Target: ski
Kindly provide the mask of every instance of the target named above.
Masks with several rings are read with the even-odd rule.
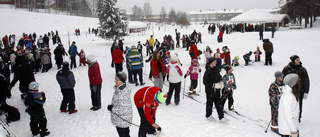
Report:
[[[236,119],[240,119],[235,116],[231,115],[231,114],[224,110],[223,109],[224,114],[225,114]]]
[[[17,135],[10,129],[8,124],[3,121],[1,117],[0,120],[0,122],[4,130],[6,130],[8,134],[6,135],[9,137],[17,137]]]
[[[230,111],[233,112],[239,116],[240,116],[247,119],[256,123],[258,123],[262,122],[268,124],[268,123],[260,119],[258,120],[253,119],[246,116],[242,114],[235,110]]]
[[[191,96],[185,93],[183,93],[183,95],[201,104],[205,105],[207,103],[204,103],[194,98],[192,97],[194,96]]]

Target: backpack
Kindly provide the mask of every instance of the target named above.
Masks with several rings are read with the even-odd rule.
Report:
[[[12,121],[16,121],[20,120],[20,113],[18,109],[12,106],[8,106],[7,111],[7,123],[10,123]]]

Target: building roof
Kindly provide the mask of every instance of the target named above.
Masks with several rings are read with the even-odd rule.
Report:
[[[288,15],[279,14],[275,15],[270,13],[265,10],[259,9],[252,9],[239,15],[231,19],[230,20],[231,23],[268,23],[281,22],[283,18],[284,18]]]
[[[230,10],[220,10],[206,11],[190,11],[189,14],[210,14],[225,13],[243,13],[243,10],[237,9],[232,9],[234,10],[228,9]]]

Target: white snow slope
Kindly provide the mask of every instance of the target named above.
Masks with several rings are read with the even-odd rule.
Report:
[[[168,106],[163,104],[159,106],[157,113],[157,122],[162,128],[166,136],[173,137],[248,137],[279,136],[271,131],[264,133],[271,116],[268,93],[269,86],[274,80],[274,72],[282,70],[290,61],[289,57],[295,54],[299,55],[304,67],[308,70],[311,85],[308,99],[304,100],[303,111],[300,133],[301,137],[315,137],[320,135],[319,99],[320,93],[315,89],[320,89],[317,78],[320,62],[315,59],[320,49],[319,44],[320,26],[318,21],[312,29],[291,30],[281,29],[275,33],[275,38],[271,38],[271,32],[265,32],[264,37],[270,39],[274,46],[273,66],[264,66],[264,53],[261,62],[256,62],[247,67],[242,67],[244,63],[242,56],[249,51],[254,51],[258,45],[263,52],[262,43],[259,39],[258,32],[224,34],[224,43],[217,43],[217,32],[213,35],[208,35],[206,26],[192,25],[186,29],[178,26],[161,26],[159,31],[158,26],[154,27],[154,37],[162,41],[162,36],[170,34],[175,38],[175,29],[184,34],[189,34],[196,30],[203,34],[203,43],[198,45],[199,49],[204,50],[206,46],[210,46],[214,51],[227,45],[231,51],[231,57],[240,56],[240,67],[234,67],[234,73],[237,83],[237,89],[234,93],[235,109],[248,118],[243,118],[224,108],[227,112],[237,118],[225,115],[231,121],[228,123],[210,122],[205,119],[205,105],[185,97],[180,102],[179,106],[172,104]],[[76,95],[76,108],[79,112],[71,115],[59,112],[62,95],[55,77],[58,68],[54,65],[47,73],[35,73],[36,80],[40,83],[40,90],[46,92],[47,100],[44,106],[48,122],[48,128],[51,132],[50,136],[69,137],[99,137],[114,137],[118,136],[116,129],[110,122],[110,112],[105,108],[110,104],[113,93],[115,70],[110,66],[111,62],[110,49],[112,41],[107,41],[91,35],[86,35],[88,28],[98,27],[98,18],[88,18],[28,12],[10,9],[0,9],[1,25],[0,36],[15,34],[17,40],[21,38],[23,32],[28,34],[35,32],[39,35],[52,31],[58,30],[63,43],[67,50],[68,46],[68,31],[70,35],[70,41],[76,41],[79,51],[83,48],[87,55],[95,55],[99,61],[103,80],[102,87],[102,109],[95,111],[90,111],[91,103],[87,67],[78,67],[72,70],[75,75],[76,81],[75,91]],[[25,111],[25,106],[20,98],[19,83],[11,91],[13,96],[7,100],[8,104],[17,107],[21,113],[20,121],[10,123],[10,128],[20,137],[32,137],[29,125],[29,116]],[[138,41],[145,42],[153,32],[152,28],[143,35],[132,35],[124,38],[124,46],[136,45]],[[178,54],[183,64],[182,69],[185,74],[190,64],[190,58],[185,49],[179,48],[169,52]],[[195,98],[205,104],[206,100],[204,86],[199,84],[197,91],[201,91],[200,96]],[[134,105],[133,123],[139,124],[140,118]],[[130,126],[130,135],[134,137],[138,135],[138,127]],[[129,85],[132,89],[132,97],[141,86]],[[147,86],[154,85],[147,76],[143,76]],[[201,55],[200,65],[204,71],[205,56]],[[81,36],[77,37],[73,34],[76,28],[81,29]],[[148,74],[150,67],[149,63],[145,65],[144,72]],[[182,87],[188,87],[190,81],[187,77],[186,83],[182,82]],[[52,51],[57,47],[50,42]],[[215,109],[212,116],[218,119]],[[164,86],[163,91],[167,93],[168,87]],[[226,74],[223,69],[221,75]],[[125,73],[128,69],[124,68]]]

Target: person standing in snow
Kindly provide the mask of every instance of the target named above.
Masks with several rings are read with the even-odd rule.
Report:
[[[114,87],[115,91],[113,95],[111,104],[110,105],[109,104],[107,108],[111,113],[111,121],[116,127],[119,137],[130,137],[130,132],[129,128],[131,124],[133,117],[133,112],[130,93],[131,95],[131,89],[126,85],[126,81],[127,77],[125,73],[121,71],[120,72],[116,74],[115,80],[115,84],[116,84]]]
[[[259,40],[263,40],[263,35],[264,27],[265,26],[261,25],[259,31]]]
[[[189,54],[191,58],[191,62],[193,59],[199,59],[200,57],[200,53],[197,47],[197,44],[196,46],[194,41],[191,42],[192,44],[191,48],[190,46]]]
[[[26,96],[25,100],[25,104],[28,105],[28,112],[30,116],[30,127],[31,131],[34,136],[40,133],[40,136],[43,137],[49,135],[50,133],[47,128],[47,121],[43,105],[45,103],[46,99],[45,93],[43,92],[38,92],[39,88],[39,84],[38,83],[33,81],[29,85],[29,90]]]
[[[222,104],[222,108],[224,108],[224,105],[227,99],[228,99],[228,108],[229,110],[233,110],[234,108],[233,101],[234,103],[233,94],[234,90],[237,88],[236,83],[235,77],[233,73],[232,72],[233,70],[231,66],[228,65],[225,67],[226,73],[223,77],[222,79],[224,84],[224,87],[222,92],[222,96],[223,96],[221,100]]]
[[[163,87],[163,77],[165,72],[165,68],[163,62],[163,60],[161,56],[159,51],[157,49],[153,54],[153,58],[151,62],[152,66],[151,68],[152,70],[152,75],[154,79],[154,86],[156,86],[160,88],[161,90]]]
[[[179,105],[180,100],[181,82],[181,78],[183,74],[181,70],[181,67],[179,63],[178,57],[176,55],[172,55],[170,59],[170,62],[167,67],[167,74],[169,77],[169,90],[167,94],[168,96],[166,101],[166,105],[169,105],[170,103],[173,92],[175,91],[174,97],[174,101],[176,105]]]
[[[87,57],[88,67],[88,75],[90,84],[91,96],[92,105],[91,110],[95,111],[100,109],[101,107],[101,95],[102,79],[99,65],[98,61],[93,57],[95,56],[89,56]]]
[[[132,69],[133,77],[134,79],[133,80],[136,86],[138,86],[139,85],[137,77],[137,75],[139,75],[139,79],[140,85],[144,85],[145,83],[143,81],[143,64],[144,66],[143,62],[143,58],[141,54],[139,53],[135,47],[136,46],[132,46],[131,49],[130,53],[128,53],[129,55],[128,54],[130,68]]]
[[[229,120],[225,118],[224,117],[223,109],[222,106],[220,98],[220,90],[224,88],[223,87],[222,77],[220,74],[218,67],[216,67],[216,62],[217,64],[216,58],[212,57],[211,56],[208,60],[208,63],[207,63],[209,67],[206,70],[203,77],[203,84],[205,85],[206,99],[207,99],[206,104],[206,113],[205,117],[210,121],[215,121],[215,120],[212,115],[213,101],[215,104],[215,105],[219,118],[220,122],[228,122]]]
[[[64,48],[62,44],[58,44],[58,45],[54,51],[56,63],[58,69],[60,69],[63,62],[63,56],[66,55],[67,55]]]
[[[149,39],[150,47],[151,54],[149,55],[153,54],[154,50],[153,49],[155,42],[152,34]]]
[[[146,133],[156,135],[156,133],[155,129],[159,129],[160,127],[159,125],[155,123],[156,119],[156,117],[155,119],[157,107],[158,107],[160,103],[165,103],[167,96],[166,94],[162,92],[160,88],[155,86],[148,86],[140,89],[136,92],[134,96],[134,100],[136,107],[137,107],[140,118],[140,123],[138,135],[140,137],[146,137]]]
[[[268,40],[270,39],[264,39],[263,42],[263,48],[265,52],[265,64],[263,65],[272,65],[272,58],[273,48],[273,44]]]
[[[201,74],[201,69],[200,67],[197,59],[193,59],[192,61],[192,65],[189,67],[187,72],[184,76],[185,79],[189,74],[190,76],[190,81],[191,81],[188,94],[190,95],[194,94],[198,94],[196,93],[196,89],[198,84],[198,77],[200,72]]]
[[[82,66],[80,65],[86,66],[86,61],[85,63],[86,59],[86,55],[83,49],[82,48],[79,54],[78,54],[80,59],[79,60],[80,64],[79,62],[80,66]]]
[[[257,49],[254,53],[255,57],[255,62],[259,62],[260,60],[260,56],[262,53],[257,45]]]
[[[217,48],[216,53],[215,52],[213,58],[214,56],[217,60],[217,65],[216,65],[219,69],[219,71],[221,71],[222,65],[222,59],[224,58],[224,54],[220,53],[220,50],[221,49]]]
[[[278,122],[279,128],[279,132],[281,136],[282,137],[298,137],[299,135],[299,91],[297,90],[299,78],[300,77],[296,74],[289,74],[284,77],[283,83],[285,84],[282,90],[283,92],[280,99],[279,108]]]
[[[224,46],[222,49],[223,52],[224,62],[225,65],[231,65],[231,61],[230,50],[227,46]]]
[[[115,46],[115,49],[112,54],[112,59],[115,65],[115,68],[116,74],[121,71],[123,70],[123,59],[124,61],[123,53],[120,49],[119,46]]]
[[[77,110],[75,108],[75,98],[74,87],[76,82],[75,79],[73,72],[72,73],[69,69],[69,63],[67,62],[63,62],[62,67],[63,65],[62,70],[59,70],[56,75],[56,78],[60,86],[63,97],[63,99],[60,106],[60,111],[63,112],[69,112],[69,114],[72,114],[77,112]],[[67,108],[68,106],[68,110]]]
[[[298,90],[300,94],[299,95],[300,111],[299,118],[299,122],[301,121],[302,109],[302,107],[303,99],[307,99],[309,91],[310,83],[308,73],[305,67],[302,66],[302,62],[300,60],[299,56],[295,55],[294,55],[290,57],[291,61],[287,66],[286,65],[282,71],[282,72],[285,76],[291,73],[294,73],[298,75],[300,80],[297,84],[298,84],[298,86],[293,88],[297,88],[294,90]]]
[[[76,62],[76,55],[78,55],[77,46],[75,44],[77,43],[74,41],[73,40],[72,44],[69,49],[68,52],[70,56],[71,60],[70,68],[72,69],[72,67],[76,68],[77,67]]]
[[[276,79],[270,86],[268,92],[269,96],[269,100],[271,108],[271,130],[277,133],[279,133],[278,130],[278,112],[279,102],[282,92],[283,80],[283,76],[284,76],[282,72],[278,71],[274,74]]]

